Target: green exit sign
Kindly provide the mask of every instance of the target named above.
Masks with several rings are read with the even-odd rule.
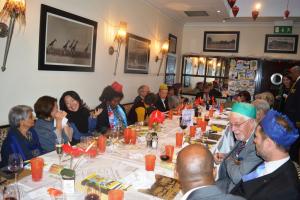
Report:
[[[277,34],[292,34],[292,26],[274,26],[274,33]]]

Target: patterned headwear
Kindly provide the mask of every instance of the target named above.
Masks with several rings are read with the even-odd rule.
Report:
[[[159,88],[161,90],[168,90],[168,86],[165,84],[161,84]]]
[[[248,103],[244,103],[240,102],[241,103],[234,103],[232,107],[232,111],[230,112],[234,112],[250,118],[255,119],[256,119],[256,109],[253,105]]]
[[[260,123],[265,134],[268,136],[275,142],[279,145],[287,149],[296,141],[299,136],[298,130],[296,129],[294,125],[288,118],[288,117],[272,109],[267,112],[267,113]],[[281,117],[285,119],[290,127],[291,127],[291,130],[289,131],[277,122],[276,119],[277,117]]]
[[[115,82],[112,83],[111,87],[117,92],[123,93],[122,92],[123,86],[119,83],[115,81]]]

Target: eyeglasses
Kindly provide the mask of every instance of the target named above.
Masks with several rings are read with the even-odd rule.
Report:
[[[248,119],[248,120],[243,121],[245,122],[237,123],[229,123],[229,127],[232,128],[234,127],[239,128],[244,124],[252,119]]]

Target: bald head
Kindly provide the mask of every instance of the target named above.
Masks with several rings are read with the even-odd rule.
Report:
[[[291,78],[292,76],[293,81],[296,81],[297,79],[300,75],[300,66],[295,66],[289,69],[290,73]]]
[[[202,145],[198,144],[194,144],[186,147],[182,149],[179,153],[177,158],[176,169],[182,188],[182,190],[184,193],[193,188],[201,186],[214,184],[214,179],[213,170],[214,164],[213,157],[210,151]]]

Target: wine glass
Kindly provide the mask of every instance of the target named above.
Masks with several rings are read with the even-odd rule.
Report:
[[[17,188],[13,185],[9,185],[11,186],[4,187],[3,192],[3,199],[6,200],[19,200],[20,198],[18,190],[18,188]]]
[[[184,119],[183,118],[180,122],[180,126],[183,131],[184,133],[186,128],[187,128],[187,124],[188,122]]]
[[[21,155],[17,153],[12,153],[14,154],[10,154],[8,160],[8,170],[14,173],[15,175],[15,181],[18,197],[20,196],[18,186],[18,177],[17,179],[18,171],[21,171],[19,170],[23,169],[23,159]],[[18,199],[20,199],[19,197]]]
[[[55,142],[56,142],[55,145],[56,153],[58,154],[59,160],[59,165],[61,165],[61,161],[63,153],[62,148],[63,142],[63,138],[57,138]]]

